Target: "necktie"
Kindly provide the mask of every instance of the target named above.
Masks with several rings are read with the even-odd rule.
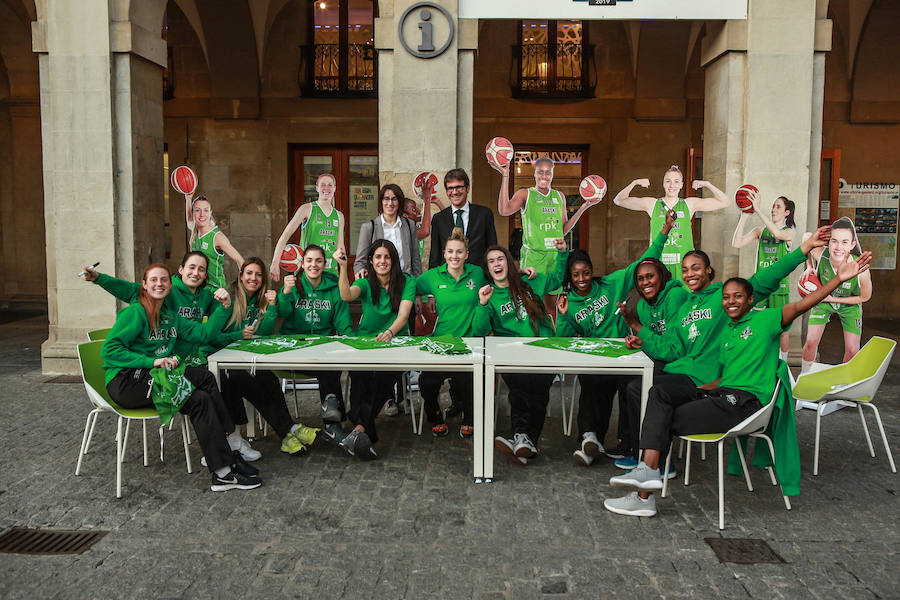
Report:
[[[462,229],[464,234],[464,225],[462,217],[463,209],[458,209],[454,211],[455,213],[455,227]]]

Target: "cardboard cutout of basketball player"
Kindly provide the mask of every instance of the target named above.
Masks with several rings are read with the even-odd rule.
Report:
[[[213,219],[211,204],[205,196],[199,195],[195,197],[193,192],[185,195],[186,224],[190,234],[188,244],[190,251],[201,251],[208,258],[208,268],[207,289],[215,291],[226,286],[226,280],[224,272],[224,256],[226,255],[234,261],[239,269],[244,260],[241,254],[233,246],[225,234],[219,230]]]
[[[575,226],[582,215],[592,206],[600,202],[602,195],[594,199],[586,200],[572,216],[568,218],[565,195],[551,188],[555,163],[549,157],[541,157],[535,162],[534,169],[535,186],[531,188],[522,188],[516,191],[510,199],[508,191],[510,165],[496,166],[502,176],[498,200],[498,209],[501,216],[510,216],[519,210],[522,219],[523,237],[520,264],[520,269],[533,268],[538,273],[548,273],[553,270],[558,252],[554,244],[555,239],[563,238]]]
[[[276,245],[270,267],[270,278],[275,281],[280,281],[279,261],[282,253],[291,236],[301,227],[300,247],[304,249],[310,244],[317,244],[325,250],[326,262],[325,269],[337,275],[337,265],[332,257],[337,248],[344,249],[344,215],[334,207],[334,196],[336,189],[336,178],[331,173],[323,173],[317,178],[316,187],[318,199],[300,206],[282,233]]]
[[[676,165],[672,165],[665,173],[663,178],[664,198],[630,196],[632,191],[637,186],[649,188],[650,179],[638,179],[633,181],[619,192],[613,200],[614,204],[632,210],[646,212],[650,217],[650,240],[659,234],[665,220],[667,210],[674,210],[677,218],[660,258],[671,273],[674,280],[682,282],[681,263],[685,253],[694,249],[691,219],[696,212],[717,210],[726,207],[729,203],[728,197],[720,190],[707,181],[696,180],[691,183],[694,190],[707,189],[713,194],[713,198],[703,198],[692,196],[682,199],[678,196],[684,185],[683,171]]]
[[[872,294],[871,272],[866,271],[843,283],[822,301],[811,309],[808,324],[807,337],[803,347],[801,372],[808,371],[815,360],[819,343],[825,328],[832,316],[838,316],[843,330],[844,346],[843,362],[847,362],[859,351],[862,325],[862,304],[870,299]],[[843,262],[856,260],[862,252],[853,221],[847,217],[841,217],[831,224],[831,238],[827,247],[817,248],[810,252],[808,260],[809,266],[814,269],[819,281],[824,284],[831,280]],[[808,232],[803,235],[804,241],[812,234]]]
[[[438,179],[435,174],[428,172],[421,172],[414,179],[414,190],[416,198],[404,198],[401,215],[415,222],[420,255],[425,270],[424,240],[430,236],[431,230],[431,204],[436,204],[439,210],[443,210],[444,206],[437,193],[437,185]],[[422,203],[422,210],[419,209],[419,204],[416,199]]]

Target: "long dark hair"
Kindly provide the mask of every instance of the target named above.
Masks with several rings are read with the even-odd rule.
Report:
[[[544,307],[542,299],[536,294],[528,283],[517,274],[513,273],[515,263],[509,251],[505,247],[494,245],[488,248],[485,253],[485,263],[483,267],[483,271],[486,281],[493,282],[493,278],[487,266],[487,255],[494,250],[502,253],[506,260],[508,272],[507,280],[509,287],[509,294],[514,307],[524,306],[532,329],[537,336],[540,324],[548,324],[549,319]]]
[[[562,287],[563,291],[567,293],[572,290],[573,286],[571,275],[571,270],[575,263],[582,262],[586,263],[590,268],[593,274],[593,265],[590,257],[587,252],[581,249],[574,249],[570,254],[567,260],[566,267]]]
[[[405,279],[401,269],[399,255],[394,244],[390,241],[382,238],[374,241],[367,252],[366,261],[367,279],[369,283],[373,304],[379,304],[382,287],[374,268],[372,261],[375,251],[379,248],[386,248],[390,254],[391,262],[390,279],[387,288],[390,297],[392,312],[398,312],[405,284]]]
[[[703,251],[698,249],[694,249],[689,251],[685,253],[682,260],[682,264],[687,257],[692,255],[699,257],[710,270],[709,278],[710,282],[714,280],[715,276],[715,269],[711,265],[710,259],[708,255]]]
[[[792,229],[795,228],[794,211],[795,213],[795,203],[784,196],[779,196],[776,201],[780,199],[783,201],[787,213],[785,217],[785,224]]]
[[[325,250],[320,246],[316,244],[308,244],[303,251],[304,259],[309,251],[320,252],[327,261]],[[301,278],[304,274],[302,273],[297,279],[295,287],[298,293],[298,298],[303,298],[305,294],[305,291],[302,285]],[[322,274],[324,276],[324,269]]]
[[[186,264],[190,257],[195,256],[201,258],[203,258],[206,263],[207,267],[207,271],[206,275],[199,285],[198,290],[203,289],[208,281],[208,276],[209,260],[207,256],[202,252],[198,250],[194,250],[193,251],[189,251],[184,255],[179,267],[183,268]]]
[[[640,261],[634,270],[633,275],[633,281],[635,289],[637,289],[639,294],[646,300],[638,287],[638,269],[643,266],[648,265],[654,267],[660,280],[660,292],[671,279],[672,275],[666,266],[658,259],[650,257]]]

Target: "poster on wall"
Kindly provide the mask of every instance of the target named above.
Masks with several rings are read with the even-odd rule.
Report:
[[[349,217],[347,221],[349,245],[347,249],[348,254],[355,253],[358,245],[359,234],[362,224],[372,219],[378,214],[377,207],[377,187],[369,185],[350,185],[350,204]]]
[[[839,185],[838,215],[831,215],[835,218],[846,216],[854,220],[860,245],[863,249],[872,251],[874,256],[870,269],[892,270],[896,268],[898,209],[900,205],[900,185],[892,183],[861,183],[849,184],[841,178]]]

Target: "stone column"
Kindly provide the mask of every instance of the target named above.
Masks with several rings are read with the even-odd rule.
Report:
[[[472,149],[472,102],[474,74],[474,52],[477,47],[477,20],[458,19],[458,4],[456,0],[437,0],[433,3],[442,7],[450,14],[455,36],[446,51],[434,58],[420,58],[407,51],[400,42],[399,32],[400,20],[405,10],[414,4],[416,0],[381,0],[380,15],[375,24],[375,43],[378,50],[379,146],[379,167],[381,184],[396,182],[411,195],[413,176],[424,170],[430,170],[442,177],[445,172],[456,167],[463,167],[471,175]],[[415,51],[422,40],[419,25],[426,16],[417,8],[407,18],[403,30],[407,44]],[[428,7],[435,46],[439,46],[446,37],[447,25],[442,15],[433,7]]]
[[[142,25],[128,21],[128,3],[110,3],[105,0],[84,0],[75,4],[66,0],[46,0],[32,28],[34,52],[39,53],[49,324],[49,337],[42,347],[42,369],[48,373],[78,373],[76,344],[85,340],[86,330],[112,325],[117,304],[108,294],[75,278],[83,264],[101,261],[100,269],[123,279],[135,280],[149,261],[163,259],[162,72],[167,53],[155,20],[163,14],[156,1],[142,4],[133,11],[151,22]]]
[[[813,191],[821,155],[822,79],[815,84],[815,51],[819,49],[817,31],[831,26],[817,13],[815,3],[785,3],[774,0],[752,0],[747,20],[707,24],[707,35],[703,42],[701,61],[706,70],[704,121],[704,177],[731,196],[741,184],[750,183],[759,187],[762,196],[761,209],[768,211],[776,197],[783,195],[796,202],[797,245],[806,229],[808,213],[815,210],[817,192]],[[735,275],[748,277],[756,271],[756,244],[751,244],[739,251],[731,247],[732,236],[740,214],[734,206],[703,215],[702,247],[710,256],[719,275],[724,278]],[[792,329],[792,350],[799,350],[799,326]],[[747,227],[762,225],[755,217]]]

